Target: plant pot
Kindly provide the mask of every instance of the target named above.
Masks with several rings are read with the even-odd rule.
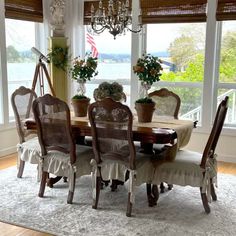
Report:
[[[135,103],[135,110],[136,108],[138,118],[138,122],[151,122],[152,120],[153,113],[155,109],[155,104],[154,102],[152,103]]]
[[[87,116],[87,113],[88,107],[90,103],[90,99],[88,98],[84,98],[82,99],[72,99],[71,102],[72,100],[72,104],[74,111],[75,118],[76,117],[82,117]]]

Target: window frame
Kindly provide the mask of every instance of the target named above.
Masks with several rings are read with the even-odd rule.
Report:
[[[222,22],[216,21],[217,1],[208,0],[208,9],[212,9],[207,12],[206,32],[205,47],[205,55],[204,74],[204,78],[203,83],[179,82],[169,82],[159,81],[157,85],[166,86],[186,87],[193,88],[202,87],[203,90],[201,107],[202,105],[201,120],[201,125],[193,132],[205,133],[209,133],[211,129],[217,107],[217,93],[219,88],[236,88],[236,84],[230,83],[219,83],[219,74],[220,52],[220,45],[222,30]],[[223,128],[223,134],[236,136],[236,126],[229,126],[225,125]],[[146,41],[142,44],[144,45],[142,52],[146,52],[147,37],[144,34],[142,40]],[[146,32],[146,24],[143,31]]]

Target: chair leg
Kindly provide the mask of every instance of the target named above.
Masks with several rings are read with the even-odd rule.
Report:
[[[25,161],[21,160],[20,161],[17,177],[20,178],[22,178],[23,173],[25,164]]]
[[[93,209],[97,209],[97,207],[99,199],[100,192],[101,186],[101,176],[97,176],[96,179],[97,177],[96,184],[96,197],[94,201],[93,199],[93,203],[92,207]]]
[[[154,198],[155,204],[156,205],[159,198],[159,193],[158,186],[157,185],[153,185],[152,188],[152,194]]]
[[[206,193],[202,193],[202,189],[200,186],[200,190],[202,202],[206,213],[209,214],[210,212],[210,206],[209,206],[207,197]]]
[[[163,182],[161,182],[160,187],[160,193],[164,193],[165,187]]]
[[[126,215],[127,217],[131,217],[132,207],[131,198],[131,194],[129,191],[128,195],[127,210]]]
[[[214,186],[212,182],[212,178],[210,181],[211,187],[211,194],[213,201],[217,201],[217,195],[216,195]]]
[[[44,171],[43,171],[41,180],[40,187],[38,195],[39,197],[43,197],[44,195],[45,188],[47,179],[48,177],[48,173]]]
[[[67,200],[68,205],[69,204],[72,204],[74,195],[75,185],[76,177],[76,173],[74,173],[72,181],[71,179],[70,182],[71,180],[73,184],[72,189],[69,189]]]
[[[148,202],[149,207],[152,207],[157,204],[157,202],[156,204],[158,197],[159,199],[159,194],[158,190],[157,185],[153,185],[153,186],[150,184],[146,184],[146,190],[147,194]]]

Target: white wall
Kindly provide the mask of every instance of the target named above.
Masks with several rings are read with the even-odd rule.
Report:
[[[230,162],[236,163],[236,138],[235,136],[227,135],[222,134],[219,139],[217,147],[215,152],[218,156],[217,159],[221,161]],[[187,149],[195,151],[200,152],[202,153],[205,147],[209,134],[200,133],[194,132],[191,137],[189,144],[184,148]]]
[[[16,129],[17,128],[7,128],[9,129],[0,130],[0,159],[3,156],[16,152],[16,146],[19,141],[18,139],[18,135]]]

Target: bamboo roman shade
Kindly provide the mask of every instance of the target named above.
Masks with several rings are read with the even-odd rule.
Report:
[[[153,23],[174,23],[195,22],[206,22],[206,16],[207,0],[140,0],[140,7],[142,11],[142,24]]]
[[[8,18],[21,20],[25,20],[37,22],[43,22],[43,13],[42,0],[5,0],[5,17]]]
[[[85,1],[84,4],[84,25],[89,25],[91,21],[91,6],[93,3],[94,8],[97,9],[98,9],[99,5],[99,0],[95,0],[93,1]],[[110,0],[103,0],[102,3],[103,3],[103,7],[104,7],[106,11],[108,6],[108,1]],[[129,2],[131,6],[132,2],[132,1],[130,0]],[[138,0],[134,0],[136,1]]]
[[[236,0],[218,0],[218,4],[217,9],[216,18],[218,21],[229,20],[236,20]]]

